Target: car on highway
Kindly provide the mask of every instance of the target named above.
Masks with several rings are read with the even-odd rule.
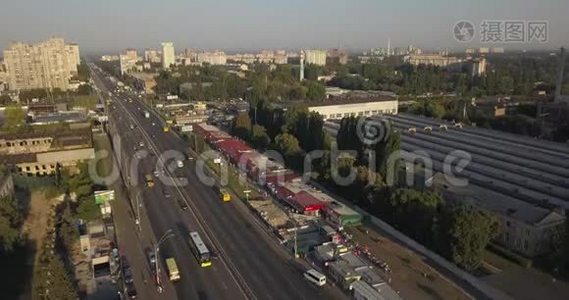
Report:
[[[179,206],[181,208],[179,209],[186,210],[188,209],[188,205],[186,203],[183,199],[179,199],[178,197],[177,202]]]
[[[318,286],[322,286],[326,284],[326,276],[317,271],[313,269],[310,269],[304,273],[304,277],[309,281]]]
[[[231,196],[227,190],[225,189],[219,189],[219,196],[222,201],[227,202],[231,201]]]
[[[180,273],[176,262],[174,258],[166,258],[166,265],[169,279],[171,280],[169,281],[176,281],[180,279]]]
[[[123,276],[123,281],[126,283],[131,283],[134,281],[133,276],[133,272],[131,267],[126,257],[124,256],[122,256],[120,261],[121,263],[121,268]]]
[[[134,285],[134,283],[128,283],[126,284],[125,285],[125,293],[128,297],[128,298],[132,299],[136,299],[138,295],[137,291]]]
[[[151,269],[154,274],[156,271],[156,262],[157,264],[155,252],[149,249],[147,249],[147,259]]]
[[[178,168],[183,168],[184,166],[184,164],[182,160],[178,160],[177,159],[176,164]]]

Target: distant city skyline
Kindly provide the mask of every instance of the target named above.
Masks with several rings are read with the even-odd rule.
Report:
[[[265,49],[340,48],[354,51],[386,46],[389,38],[393,47],[405,47],[410,44],[426,49],[434,50],[443,48],[458,49],[484,47],[503,47],[507,49],[551,49],[569,45],[569,20],[565,15],[569,9],[569,1],[561,0],[531,1],[527,0],[479,1],[431,1],[407,0],[385,3],[373,0],[348,1],[344,0],[295,0],[270,3],[259,0],[232,1],[222,0],[213,5],[207,1],[173,1],[126,0],[118,2],[107,0],[86,3],[68,0],[61,0],[54,3],[36,0],[24,0],[5,3],[0,15],[0,49],[5,49],[12,41],[35,42],[54,36],[63,37],[66,41],[78,43],[85,54],[116,53],[127,48],[145,49],[150,48],[160,49],[161,42],[172,41],[177,51],[187,48],[206,49],[221,49],[229,52]],[[481,43],[478,35],[469,43],[458,42],[453,36],[453,26],[460,20],[470,20],[478,30],[482,20],[519,20],[528,21],[539,20],[548,22],[548,43]]]

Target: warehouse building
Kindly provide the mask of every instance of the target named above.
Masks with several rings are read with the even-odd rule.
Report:
[[[507,248],[528,257],[533,257],[550,252],[555,239],[563,230],[566,218],[563,213],[533,205],[499,193],[473,185],[466,187],[460,187],[447,184],[442,173],[437,173],[433,178],[433,188],[444,196],[447,201],[483,211],[496,218],[498,223],[497,234],[494,241]]]
[[[328,95],[327,99],[321,102],[313,103],[309,103],[308,108],[309,111],[316,112],[322,116],[324,120],[335,120],[347,117],[369,117],[377,115],[392,114],[394,115],[398,113],[398,103],[397,96],[391,92],[377,91],[348,91],[350,92],[333,95]]]

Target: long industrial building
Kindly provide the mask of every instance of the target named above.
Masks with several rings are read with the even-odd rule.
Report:
[[[430,160],[434,172],[444,173],[445,163],[460,158],[470,158],[468,165],[460,172],[454,171],[461,177],[468,180],[468,187],[458,187],[431,178],[430,183],[448,199],[487,211],[496,216],[500,224],[500,232],[496,240],[504,246],[530,257],[548,252],[548,244],[565,221],[565,210],[569,209],[569,148],[565,145],[482,128],[455,126],[453,124],[427,118],[403,114],[386,116],[401,134],[402,157],[410,162],[423,163]],[[334,136],[339,127],[338,123],[326,122],[325,129]]]

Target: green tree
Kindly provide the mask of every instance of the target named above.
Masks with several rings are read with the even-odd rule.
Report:
[[[78,80],[85,82],[89,81],[90,77],[90,70],[86,62],[85,61],[81,61],[77,68],[78,70],[78,74],[77,76]]]
[[[303,84],[307,87],[307,90],[306,97],[310,100],[314,101],[319,100],[323,100],[325,97],[326,92],[325,88],[321,83],[314,81],[307,81]]]
[[[16,246],[20,239],[19,227],[20,228],[22,219],[21,212],[18,206],[16,199],[12,197],[4,197],[0,199],[0,252],[8,252],[12,250]]]
[[[422,192],[412,189],[403,188],[396,190],[391,194],[388,205],[388,211],[385,212],[387,217],[402,230],[424,245],[432,245],[434,241],[432,240],[437,216],[437,211],[442,202],[442,200],[439,195],[428,192]]]
[[[78,89],[77,93],[80,95],[90,95],[92,93],[92,89],[90,85],[88,84],[83,84],[79,86]]]
[[[4,114],[5,121],[3,126],[5,130],[13,131],[23,127],[26,123],[26,114],[20,105],[12,105],[7,107],[6,108]]]
[[[376,171],[380,174],[382,178],[388,178],[388,164],[391,159],[395,159],[392,171],[395,172],[392,174],[395,182],[397,182],[398,172],[399,168],[400,160],[396,158],[392,158],[392,155],[396,155],[400,151],[400,147],[401,141],[400,133],[395,131],[395,129],[393,125],[388,126],[384,123],[378,124],[382,126],[387,126],[382,132],[385,132],[386,136],[381,139],[374,145],[376,164]]]
[[[255,148],[263,150],[267,148],[269,145],[271,141],[264,127],[260,125],[254,125],[252,126],[251,135],[251,141]]]
[[[34,89],[30,90],[26,90],[20,91],[19,96],[20,101],[24,103],[28,103],[33,99],[43,99],[47,97],[47,94],[45,89]]]
[[[99,206],[95,202],[94,196],[91,196],[80,199],[77,208],[77,217],[83,220],[87,221],[98,220],[101,216],[101,212]]]
[[[10,96],[6,95],[0,95],[0,105],[4,106],[8,105],[12,103],[12,98],[11,100]]]
[[[283,133],[276,136],[274,141],[275,149],[281,153],[284,157],[288,165],[293,169],[299,170],[302,165],[301,158],[302,160],[301,153],[302,149],[299,145],[298,139],[294,136],[288,133]]]
[[[67,253],[71,253],[73,248],[74,243],[78,240],[79,236],[79,232],[77,227],[69,205],[67,205],[64,210],[60,219],[61,220],[60,225],[58,232],[61,239],[67,251]]]
[[[251,128],[252,125],[251,120],[248,114],[244,113],[240,113],[234,120],[232,128],[232,134],[233,134],[244,140],[249,140],[250,136]]]
[[[449,255],[453,262],[462,268],[468,271],[472,271],[476,269],[480,266],[482,259],[483,251],[495,234],[496,220],[485,213],[471,208],[458,207],[451,210],[449,217],[448,227],[444,233],[448,235],[448,243]]]

